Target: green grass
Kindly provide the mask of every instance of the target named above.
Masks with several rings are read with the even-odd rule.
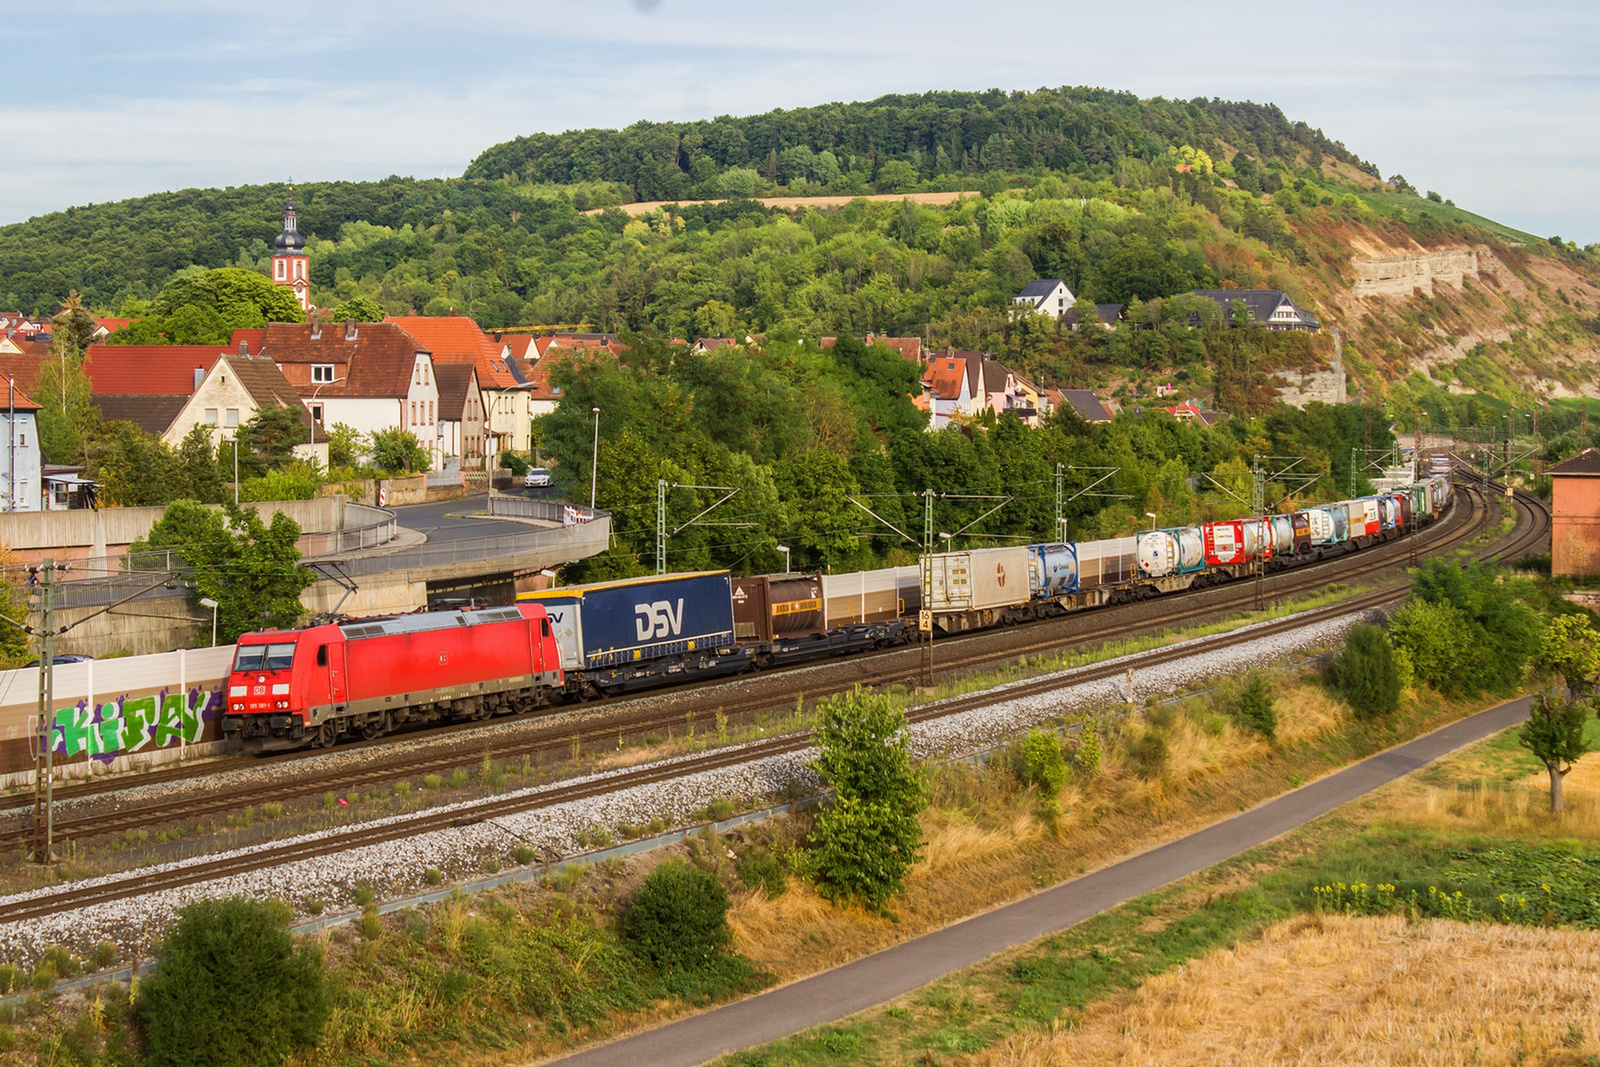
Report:
[[[1424,211],[1440,221],[1455,225],[1474,226],[1509,240],[1524,242],[1527,251],[1549,250],[1546,238],[1519,230],[1456,206],[1433,202],[1421,197],[1389,192],[1356,192],[1358,196],[1379,214],[1389,218],[1414,217]]]
[[[741,1067],[787,1067],[800,1064],[918,1062],[940,1063],[999,1044],[1015,1033],[1074,1023],[1088,1004],[1134,989],[1149,978],[1211,951],[1250,939],[1275,921],[1318,908],[1364,914],[1393,913],[1592,928],[1600,924],[1600,843],[1531,836],[1525,839],[1433,830],[1384,822],[1382,802],[1352,804],[1300,830],[1052,936],[946,978],[844,1024],[822,1027],[720,1061]],[[1421,770],[1421,783],[1446,788],[1505,788],[1541,768],[1517,743],[1515,731],[1504,731],[1460,757]],[[1592,744],[1600,744],[1600,722],[1591,721],[1585,731]]]

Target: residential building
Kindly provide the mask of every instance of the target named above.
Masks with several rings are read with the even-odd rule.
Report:
[[[312,306],[309,294],[309,258],[304,249],[306,239],[298,232],[296,211],[292,199],[286,204],[283,220],[283,228],[274,241],[275,248],[272,258],[271,277],[275,284],[291,288],[303,310],[309,313]]]
[[[1098,322],[1104,329],[1114,329],[1118,323],[1126,319],[1126,305],[1113,303],[1096,303],[1096,309]],[[1075,329],[1080,323],[1080,316],[1076,307],[1070,307],[1061,317],[1062,323]]]
[[[1227,417],[1227,413],[1202,408],[1192,402],[1186,402],[1175,407],[1161,408],[1180,422],[1196,422],[1204,426],[1212,426],[1223,418]]]
[[[14,335],[0,336],[0,354],[19,355],[24,355],[36,361],[41,360],[49,355],[50,347],[49,343],[44,341],[30,340],[22,335]]]
[[[1028,282],[1017,296],[1013,298],[1014,311],[1028,310],[1060,319],[1074,306],[1075,298],[1063,280],[1053,279],[1038,279]]]
[[[329,428],[342,423],[364,434],[397,428],[412,433],[429,455],[432,466],[439,462],[438,418],[439,396],[432,358],[428,348],[393,322],[325,325],[315,321],[302,324],[271,323],[264,329],[260,352],[275,362],[320,425]]]
[[[96,328],[92,335],[93,340],[98,341],[132,324],[136,320],[130,317],[100,317],[95,319]]]
[[[219,346],[189,345],[117,345],[94,343],[87,348],[83,368],[90,384],[93,403],[106,421],[129,421],[152,435],[165,439],[171,426],[223,353]]]
[[[511,348],[528,346],[507,340],[504,334],[497,343],[470,317],[452,313],[444,316],[394,316],[385,320],[411,335],[429,352],[435,364],[456,364],[474,367],[485,413],[485,455],[497,458],[500,452],[507,450],[526,452],[530,446],[529,384],[512,364]]]
[[[1551,535],[1551,572],[1553,577],[1600,575],[1600,449],[1590,447],[1551,467],[1548,472],[1552,480]]]
[[[1031,425],[1037,424],[1041,394],[1039,389],[1025,378],[980,351],[950,350],[932,356],[926,366],[922,380],[932,430],[943,429],[955,417],[976,418],[988,410],[998,415],[1011,412]]]
[[[1051,391],[1051,408],[1067,405],[1083,420],[1090,423],[1108,423],[1113,421],[1113,414],[1102,400],[1090,390],[1068,389]]]
[[[167,444],[177,447],[197,424],[210,429],[213,448],[234,437],[238,427],[247,423],[261,411],[277,407],[288,407],[296,410],[307,429],[307,441],[294,447],[293,453],[299,458],[313,458],[325,468],[328,463],[328,441],[326,428],[316,422],[295,388],[270,357],[242,352],[221,354],[197,385],[194,391],[160,435]]]
[[[862,340],[867,345],[882,345],[894,349],[908,360],[920,363],[924,362],[927,357],[921,337],[895,337],[879,335],[868,332]],[[831,350],[837,338],[824,336],[819,340],[820,347]]]
[[[37,511],[44,507],[42,471],[42,455],[38,439],[36,416],[40,406],[20,390],[8,387],[0,391],[0,467],[0,511]]]
[[[1297,307],[1285,292],[1278,290],[1247,290],[1204,289],[1193,291],[1193,295],[1212,300],[1218,304],[1226,320],[1231,321],[1233,304],[1238,303],[1245,307],[1253,322],[1271,330],[1298,330],[1310,332],[1320,331],[1320,324],[1310,312]],[[1190,326],[1199,326],[1198,315],[1190,318]]]
[[[467,364],[435,363],[439,394],[439,413],[438,431],[442,469],[482,470],[484,465],[485,431],[483,395],[477,381],[476,367]]]

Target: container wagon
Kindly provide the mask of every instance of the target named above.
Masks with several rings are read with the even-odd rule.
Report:
[[[1026,606],[1031,601],[1028,548],[1017,546],[939,553],[932,556],[931,609],[943,628],[949,631],[966,630],[994,625],[1009,616],[1010,610]]]
[[[545,608],[537,603],[475,611],[426,612],[384,619],[321,625],[300,630],[248,633],[238,640],[222,725],[223,736],[254,752],[334,744],[341,735],[359,735],[369,740],[402,724],[434,722],[445,718],[479,719],[498,714],[528,711],[548,703],[564,686],[560,652]]]
[[[538,603],[546,609],[559,648],[567,695],[588,697],[617,693],[661,684],[736,673],[755,663],[755,647],[736,640],[730,577],[726,570],[647,577],[518,594],[519,603]]]
[[[752,646],[757,666],[769,666],[827,655],[844,654],[881,646],[900,638],[904,631],[898,595],[878,611],[868,611],[863,604],[859,614],[882,616],[859,622],[856,611],[836,622],[828,618],[825,608],[827,601],[823,579],[807,575],[769,575],[731,579],[735,638],[742,644]],[[888,584],[888,593],[898,594],[897,586]]]

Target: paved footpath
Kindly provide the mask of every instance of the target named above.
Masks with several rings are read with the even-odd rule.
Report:
[[[1065,928],[1271,840],[1459,748],[1521,722],[1527,715],[1527,698],[1481,712],[1358,763],[1197,832],[1105,868],[844,965],[749,998],[568,1056],[556,1062],[571,1067],[650,1064],[654,1067],[688,1067],[846,1017],[891,1000],[995,954]]]

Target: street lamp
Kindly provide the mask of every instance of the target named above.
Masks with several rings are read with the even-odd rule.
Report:
[[[212,612],[212,635],[211,646],[216,648],[217,638],[217,611],[219,606],[218,602],[211,598],[200,598],[199,603],[202,608],[209,608]]]
[[[1152,520],[1151,531],[1155,530],[1156,526],[1157,514],[1152,512],[1146,512],[1144,515]]]
[[[788,546],[776,545],[776,551],[781,552],[785,558],[785,575],[791,573],[790,562],[790,556],[791,550]]]
[[[592,514],[596,504],[596,489],[598,442],[598,420],[600,412],[600,407],[596,406],[591,408],[594,419],[594,433],[591,466],[591,495],[590,508]]]

